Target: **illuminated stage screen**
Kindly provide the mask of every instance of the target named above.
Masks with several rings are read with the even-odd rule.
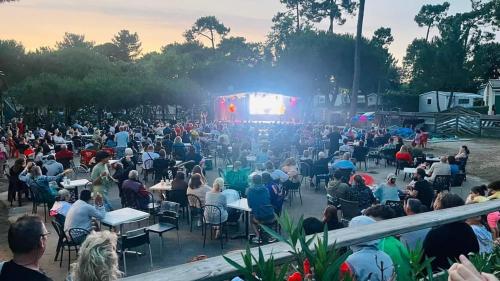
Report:
[[[249,107],[249,115],[284,115],[285,113],[284,96],[280,95],[272,94],[261,94],[250,94],[248,103]]]

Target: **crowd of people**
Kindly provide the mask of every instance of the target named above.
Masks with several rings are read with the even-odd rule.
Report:
[[[322,232],[325,227],[329,230],[370,224],[404,215],[410,216],[424,212],[443,209],[500,198],[500,182],[494,182],[487,186],[474,187],[466,201],[454,194],[435,189],[433,183],[438,176],[448,176],[465,173],[465,168],[470,152],[467,146],[462,146],[456,155],[440,157],[439,161],[429,165],[423,152],[427,142],[422,132],[417,132],[418,138],[406,145],[401,137],[392,135],[384,128],[361,129],[348,126],[341,128],[325,125],[227,123],[217,122],[203,124],[154,122],[137,124],[119,121],[93,125],[88,122],[62,127],[28,129],[21,118],[8,125],[0,134],[4,136],[0,145],[0,154],[4,153],[4,165],[9,158],[16,158],[8,169],[9,201],[39,198],[49,206],[50,213],[72,239],[82,242],[79,256],[70,273],[69,280],[102,280],[95,276],[105,274],[114,281],[119,275],[116,252],[116,234],[100,230],[98,221],[117,206],[110,196],[110,190],[117,185],[121,205],[145,210],[151,202],[151,195],[147,187],[148,180],[154,184],[171,179],[171,192],[160,196],[164,200],[175,200],[172,195],[177,191],[185,196],[190,207],[204,210],[196,224],[210,223],[215,226],[216,238],[224,234],[217,225],[227,222],[238,223],[242,214],[227,205],[245,197],[251,210],[250,222],[254,233],[250,243],[274,242],[271,237],[264,237],[260,225],[275,225],[286,201],[292,202],[296,190],[300,196],[300,189],[304,181],[320,191],[323,180],[329,203],[322,214],[304,220],[304,233],[311,234]],[[410,266],[405,258],[406,252],[422,245],[426,256],[434,258],[431,265],[434,270],[450,268],[449,259],[460,259],[469,253],[491,253],[498,235],[499,211],[486,216],[389,237],[352,246],[345,265],[356,280],[387,280],[395,274],[398,280],[408,280]],[[46,247],[45,239],[48,233],[43,223],[36,216],[26,216],[11,226],[14,235],[19,231],[29,231],[34,244],[20,250],[9,233],[9,244],[15,256],[13,260],[5,264],[0,276],[27,276],[25,280],[49,280],[39,269],[38,262]],[[391,164],[417,168],[409,184],[398,184],[396,173],[389,173],[384,182],[378,184],[370,183],[359,171],[358,165],[369,158]],[[64,178],[78,171],[78,166],[88,169],[88,176],[92,187],[75,194],[61,187]],[[342,202],[355,202],[358,214],[348,221],[338,215],[342,210]],[[213,167],[218,168],[219,175],[210,186],[205,173]],[[453,265],[450,271],[459,274],[470,266]],[[75,228],[87,230],[79,237],[69,233]],[[220,213],[214,214],[213,209],[203,206],[214,206]],[[92,266],[101,267],[96,271],[90,272]],[[34,263],[25,264],[28,258]]]

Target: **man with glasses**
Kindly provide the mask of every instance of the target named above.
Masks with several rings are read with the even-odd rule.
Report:
[[[39,281],[48,281],[52,280],[43,273],[40,268],[40,260],[46,250],[47,244],[47,237],[49,233],[39,216],[23,216],[10,226],[8,233],[8,241],[9,247],[13,253],[13,259],[0,265],[0,280],[7,281],[18,281],[22,280]]]

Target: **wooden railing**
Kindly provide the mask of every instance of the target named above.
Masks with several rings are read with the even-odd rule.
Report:
[[[452,222],[464,220],[470,217],[486,214],[500,209],[500,200],[468,205],[425,213],[378,222],[374,224],[363,226],[346,228],[329,232],[329,242],[332,247],[335,241],[337,247],[344,247],[389,236],[432,227]],[[228,280],[237,275],[236,269],[229,265],[221,256],[216,256],[205,260],[192,263],[179,265],[125,278],[122,280],[131,281],[157,281],[161,280],[176,281],[217,280]],[[268,257],[272,254],[278,264],[282,264],[292,260],[288,245],[284,243],[279,242],[262,246],[263,253]],[[234,251],[224,255],[242,264],[241,251]],[[258,248],[253,248],[252,251],[255,255]]]

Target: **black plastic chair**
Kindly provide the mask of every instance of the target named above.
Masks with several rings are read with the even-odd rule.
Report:
[[[305,162],[299,162],[299,171],[301,176],[301,184],[303,183],[304,179],[313,177],[312,176],[312,166]]]
[[[365,170],[366,172],[367,168],[367,157],[369,150],[369,148],[365,147],[361,147],[357,146],[359,147],[354,147],[354,151],[352,156],[355,160],[356,158],[356,162],[359,163],[359,168],[361,168],[361,163],[364,162]]]
[[[186,193],[186,190],[179,189],[177,190],[172,190],[168,192],[168,196],[167,197],[169,201],[174,202],[179,204],[180,211],[181,209],[184,217],[188,212],[187,207],[188,209],[188,201]],[[188,223],[189,221],[189,217],[187,216],[185,217],[188,219]]]
[[[80,245],[83,243],[90,232],[86,229],[80,228],[72,228],[68,230],[69,242],[71,246],[75,248],[76,253],[78,254],[78,250]],[[70,269],[70,265],[71,259],[70,251],[68,251],[68,270]],[[62,260],[62,255],[61,258]]]
[[[198,218],[202,220],[203,214],[203,205],[201,202],[200,198],[195,195],[191,194],[187,194],[188,206],[188,216],[190,224],[190,232],[192,232],[193,226],[193,218]],[[202,228],[202,234],[204,234],[204,228]]]
[[[450,183],[451,187],[458,187],[462,186],[462,185],[465,180],[465,176],[466,177],[465,173],[458,173],[451,176],[451,181]]]
[[[32,188],[31,187],[29,188],[30,194],[30,196],[32,200],[32,214],[37,214],[38,210],[38,206],[41,204],[43,208],[44,212],[44,218],[46,223],[47,219],[47,214],[49,211],[48,205],[46,201],[43,198],[36,186]]]
[[[399,171],[403,171],[405,167],[411,167],[410,163],[408,161],[402,160],[396,160],[396,168],[395,175],[398,175],[399,173]]]
[[[70,240],[64,231],[63,226],[63,225],[56,221],[51,221],[52,224],[58,237],[58,240],[56,248],[56,254],[54,260],[55,261],[59,260],[58,259],[60,253],[60,261],[59,265],[61,268],[63,258],[64,250],[68,251],[68,269],[69,271],[71,260],[71,251],[75,251],[76,254],[78,250],[78,249],[76,244],[71,241]]]
[[[126,251],[133,248],[147,244],[149,251],[150,263],[151,269],[153,266],[152,254],[150,242],[149,233],[146,229],[142,228],[142,229],[133,230],[121,235],[119,242],[119,248],[121,251],[122,256],[124,265],[124,269],[125,275],[127,274],[126,255]]]
[[[204,205],[203,223],[204,235],[203,247],[205,247],[206,242],[207,230],[208,226],[210,230],[210,238],[213,239],[214,227],[218,227],[220,234],[220,239],[221,249],[223,249],[223,231],[225,234],[227,243],[228,237],[228,229],[226,225],[226,221],[222,221],[222,210],[218,206],[212,205]],[[211,221],[211,219],[215,219],[215,221]]]
[[[346,200],[342,198],[339,198],[340,208],[342,216],[342,220],[344,224],[348,224],[349,221],[353,218],[361,214],[361,211],[359,207],[359,202],[357,201],[352,201]]]
[[[394,212],[397,218],[405,215],[403,204],[403,202],[401,201],[397,201],[387,200],[385,203],[385,205],[390,207]]]
[[[432,186],[434,191],[435,191],[438,193],[446,190],[447,191],[451,190],[450,189],[451,181],[451,176],[449,175],[437,175],[434,179]]]
[[[163,233],[173,230],[177,230],[177,237],[179,249],[180,249],[179,227],[178,218],[178,213],[180,205],[178,203],[167,201],[163,201],[161,209],[158,215],[158,223],[150,226],[146,228],[147,231],[159,234],[161,240],[162,246],[163,250]]]

